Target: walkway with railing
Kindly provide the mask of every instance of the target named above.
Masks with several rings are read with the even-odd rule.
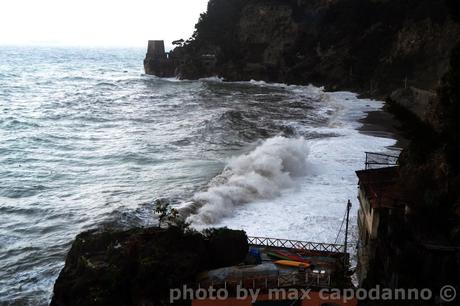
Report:
[[[313,251],[335,253],[343,253],[344,249],[344,246],[340,244],[336,244],[320,243],[303,241],[282,239],[271,238],[263,237],[248,237],[248,241],[249,245],[258,246],[265,246],[270,247],[291,249],[300,250]]]
[[[348,254],[344,253],[344,246],[340,244],[319,243],[295,240],[281,239],[262,237],[248,237],[248,244],[252,246],[295,250],[298,253],[309,253],[311,257],[318,256],[318,258],[331,258],[333,268],[329,265],[324,265],[311,269],[299,269],[293,272],[284,270],[270,271],[246,272],[240,271],[238,275],[229,276],[223,279],[206,279],[202,280],[196,284],[198,288],[211,288],[219,289],[223,288],[230,291],[240,288],[251,289],[294,288],[327,288],[331,287],[331,275],[336,272],[337,265],[341,266],[348,258]]]

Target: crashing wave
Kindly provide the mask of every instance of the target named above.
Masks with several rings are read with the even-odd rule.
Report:
[[[282,190],[294,186],[296,177],[305,175],[307,171],[307,163],[308,147],[305,138],[289,138],[278,136],[266,140],[259,146],[249,153],[242,155],[231,160],[220,175],[216,176],[209,184],[206,191],[195,194],[191,202],[184,203],[180,209],[181,213],[188,216],[187,221],[193,224],[212,224],[221,218],[229,215],[237,206],[257,200],[278,197]]]

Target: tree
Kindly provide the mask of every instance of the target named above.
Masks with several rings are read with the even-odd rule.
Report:
[[[176,40],[171,43],[175,46],[177,46],[182,47],[185,41],[183,40],[185,39],[178,39],[180,40]]]
[[[154,205],[155,205],[155,209],[154,211],[158,216],[159,224],[158,222],[158,227],[161,227],[162,223],[167,219],[170,211],[170,202],[166,199],[156,199]]]
[[[171,207],[170,201],[166,199],[156,199],[155,202],[155,208],[154,212],[158,215],[158,227],[162,227],[162,224],[166,223],[167,226],[171,227],[175,227],[180,229],[184,231],[188,230],[190,226],[190,223],[186,222],[184,218],[182,217],[177,209]]]
[[[169,226],[178,228],[179,229],[184,232],[191,229],[190,228],[191,223],[187,222],[186,221],[179,213],[180,212],[176,209],[172,208],[169,212],[167,218],[167,222]]]

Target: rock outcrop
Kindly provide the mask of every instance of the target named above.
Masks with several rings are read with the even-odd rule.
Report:
[[[77,236],[67,257],[65,265],[54,286],[54,293],[51,306],[88,305],[118,305],[122,306],[133,305],[169,305],[169,288],[180,288],[184,285],[194,285],[195,279],[198,273],[204,270],[237,264],[244,260],[248,251],[247,235],[242,231],[235,231],[226,229],[208,230],[203,234],[192,231],[184,231],[174,227],[167,229],[151,228],[122,231],[102,231],[84,232]],[[188,305],[190,301],[181,301],[178,305]]]

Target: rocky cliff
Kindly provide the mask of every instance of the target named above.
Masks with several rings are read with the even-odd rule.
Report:
[[[230,80],[259,79],[278,82],[327,84],[331,87],[376,91],[385,94],[391,89],[403,87],[406,77],[409,84],[425,89],[432,89],[447,69],[450,51],[459,39],[460,29],[452,20],[446,0],[210,0],[207,13],[203,14],[197,24],[193,42],[185,48],[214,50],[219,58],[216,73]]]
[[[448,68],[451,51],[460,40],[460,25],[453,19],[458,5],[455,0],[210,0],[207,12],[202,15],[196,26],[196,32],[190,41],[173,52],[181,55],[183,59],[177,70],[178,77],[189,79],[217,75],[227,80],[248,80],[252,79],[286,83],[320,85],[332,90],[345,89],[384,99],[389,96],[424,119],[428,106],[435,99],[437,87]],[[211,70],[203,64],[202,55],[211,53],[216,56],[216,63]]]
[[[242,231],[234,231],[225,229],[209,230],[203,234],[193,231],[184,231],[174,226],[168,229],[150,228],[143,229],[139,228],[126,231],[95,231],[82,233],[77,236],[67,256],[66,263],[55,284],[51,306],[67,305],[118,305],[122,306],[131,305],[169,305],[169,288],[180,288],[184,285],[193,286],[198,273],[204,270],[237,264],[244,260],[248,251],[247,235]],[[191,301],[179,301],[178,305],[189,305]]]

